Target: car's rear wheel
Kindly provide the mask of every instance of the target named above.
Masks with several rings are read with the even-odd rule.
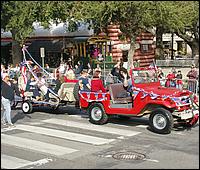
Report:
[[[151,113],[151,114],[149,118],[149,125],[152,130],[153,131],[157,133],[163,134],[167,134],[171,133],[171,131],[173,127],[174,124],[173,117],[170,111],[167,110],[163,108],[159,108],[155,110]]]
[[[31,113],[33,110],[32,103],[29,101],[24,101],[22,104],[22,111],[26,114]]]
[[[91,123],[96,124],[105,124],[108,120],[108,115],[106,114],[102,104],[98,103],[96,103],[92,104],[89,108],[89,119]]]

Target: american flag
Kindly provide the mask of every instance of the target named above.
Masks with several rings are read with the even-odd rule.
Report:
[[[20,65],[20,71],[22,75],[23,76],[24,84],[27,84],[26,69],[26,66],[25,62],[22,62]]]
[[[154,68],[157,72],[158,69],[154,60],[153,61],[149,66],[149,68]]]
[[[152,69],[148,71],[148,74],[152,76],[156,76],[155,73],[158,73],[158,69],[154,61],[153,59],[153,61],[149,66],[150,69]]]

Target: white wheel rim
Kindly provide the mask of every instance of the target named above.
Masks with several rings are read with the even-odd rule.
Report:
[[[98,107],[96,107],[92,109],[91,112],[91,116],[93,120],[98,121],[102,118],[102,112],[100,108]]]
[[[153,123],[154,127],[160,130],[165,128],[167,124],[167,121],[165,117],[161,114],[156,114],[153,118]]]
[[[28,112],[30,108],[29,104],[27,103],[23,103],[22,108],[24,112]]]

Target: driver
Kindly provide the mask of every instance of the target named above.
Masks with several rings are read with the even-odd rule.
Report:
[[[132,91],[133,93],[132,86],[133,88],[132,84],[132,80],[130,76],[128,74],[127,70],[125,71],[126,70],[122,70],[121,73],[123,77],[123,85],[124,89],[128,92],[129,96],[133,95],[133,94]]]

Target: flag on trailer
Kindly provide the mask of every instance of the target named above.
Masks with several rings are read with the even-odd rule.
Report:
[[[26,66],[25,62],[22,62],[20,65],[20,71],[22,75],[23,76],[24,84],[27,84],[26,69]]]

